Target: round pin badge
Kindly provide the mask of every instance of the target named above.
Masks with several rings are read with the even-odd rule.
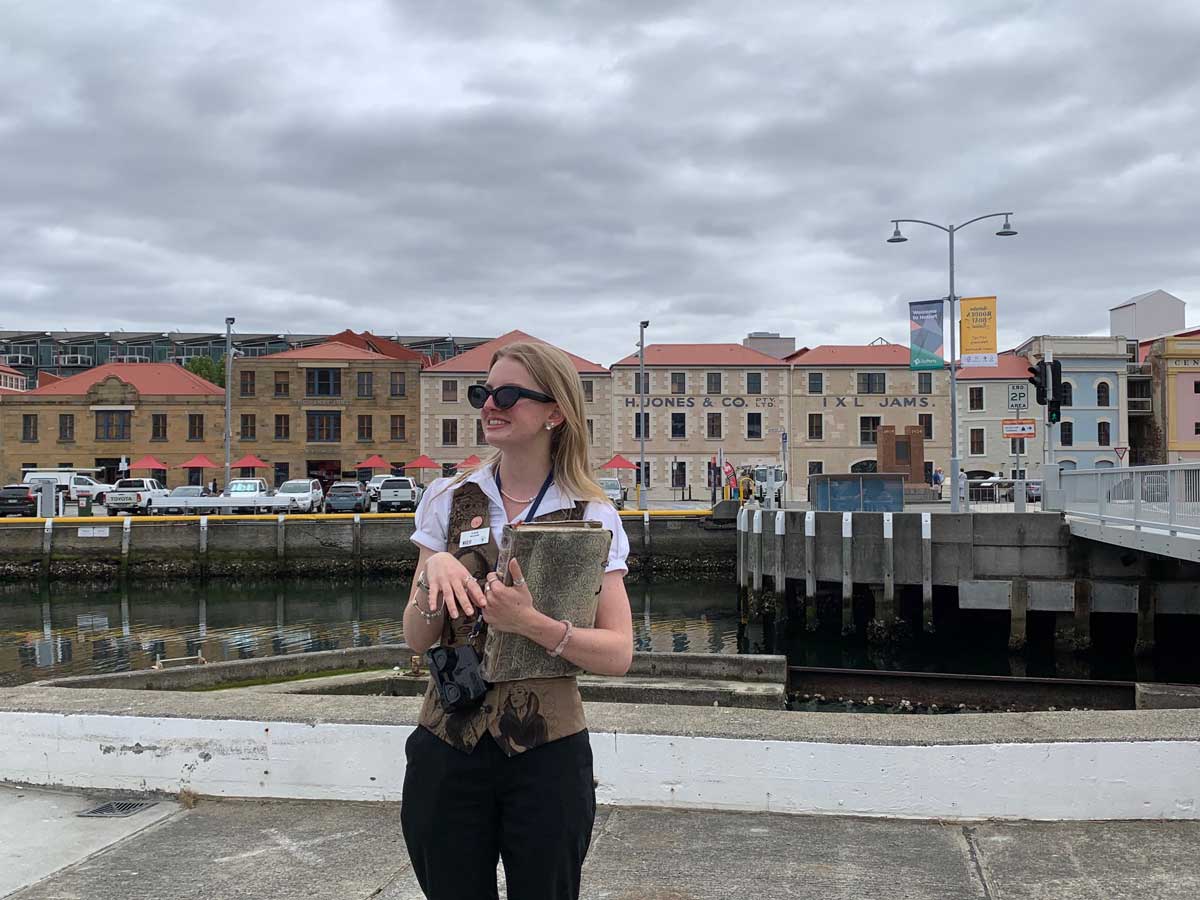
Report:
[[[475,516],[471,521],[471,528],[474,529],[481,527],[483,523],[483,518],[480,516]]]

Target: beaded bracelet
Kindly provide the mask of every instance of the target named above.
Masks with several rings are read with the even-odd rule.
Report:
[[[552,650],[548,651],[550,656],[557,657],[563,652],[571,636],[574,629],[572,623],[568,620],[560,620],[565,626],[565,631],[562,639],[558,645]]]

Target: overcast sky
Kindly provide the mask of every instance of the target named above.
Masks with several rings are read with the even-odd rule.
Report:
[[[1200,3],[1186,2],[762,2],[399,0],[151,2],[147,0],[0,0],[0,328],[220,330],[229,314],[243,331],[318,331],[369,328],[379,333],[493,335],[518,327],[606,365],[634,350],[638,319],[651,319],[648,342],[740,341],[749,330],[782,331],[804,345],[907,339],[906,301],[946,294],[947,237],[931,228],[908,226],[908,244],[888,245],[891,217],[953,222],[1012,208],[1019,237],[993,237],[998,221],[974,224],[957,239],[959,295],[998,295],[1001,342],[1008,347],[1032,333],[1106,332],[1108,306],[1161,287],[1191,302],[1200,321]]]

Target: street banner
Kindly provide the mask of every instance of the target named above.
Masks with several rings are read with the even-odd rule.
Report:
[[[991,297],[961,298],[960,322],[961,346],[960,357],[962,367],[994,367],[998,365],[997,348],[996,297]]]
[[[944,330],[943,319],[944,301],[940,300],[910,302],[910,370],[919,370],[942,369],[944,365]]]

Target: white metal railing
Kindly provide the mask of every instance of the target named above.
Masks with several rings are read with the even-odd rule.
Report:
[[[1061,478],[1065,514],[1091,519],[1100,523],[1138,528],[1147,527],[1178,533],[1200,536],[1200,463],[1062,471]]]
[[[960,483],[960,505],[965,511],[976,512],[1015,512],[1018,508],[1017,499],[1023,486],[1025,497],[1024,509],[1031,512],[1040,511],[1042,495],[1042,479],[1025,479],[1020,482],[1010,478],[993,477],[986,479],[967,479],[965,491]],[[943,497],[949,498],[950,486],[948,482],[943,489]]]

